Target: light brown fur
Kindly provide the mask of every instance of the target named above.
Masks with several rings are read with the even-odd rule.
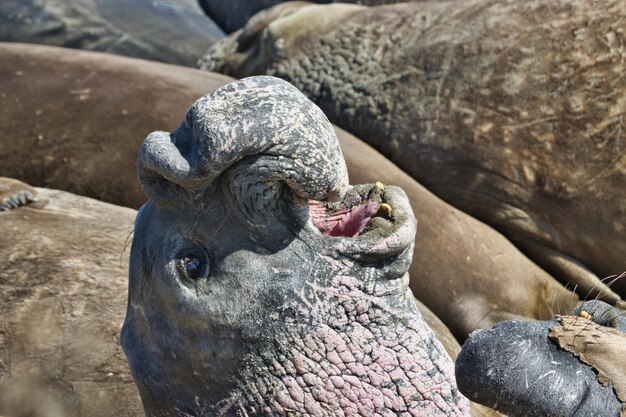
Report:
[[[123,321],[127,294],[127,254],[123,252],[125,241],[132,229],[136,211],[59,191],[35,189],[40,198],[50,200],[46,207],[37,209],[26,206],[0,213],[0,229],[4,232],[0,249],[0,415],[42,417],[138,417],[143,413],[138,395],[119,343],[119,331]],[[0,178],[0,186],[8,180]]]

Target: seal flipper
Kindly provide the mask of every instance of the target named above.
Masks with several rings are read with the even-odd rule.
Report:
[[[25,183],[15,179],[4,177],[0,177],[0,211],[7,211],[26,205],[32,208],[42,208],[47,204],[48,200],[39,198],[37,190],[29,185]]]
[[[604,301],[613,305],[624,305],[624,302],[619,295],[610,289],[609,285],[605,284],[602,280],[579,261],[564,254],[530,240],[522,239],[514,242],[521,250],[542,268],[563,284],[572,288],[576,286],[576,292],[586,299],[596,299]]]
[[[574,416],[592,416],[597,415],[618,417],[624,406],[612,387],[601,384],[595,371],[551,339],[550,333],[554,327],[562,327],[558,320],[540,322],[508,321],[499,323],[491,329],[475,331],[465,342],[456,362],[456,375],[458,387],[469,399],[491,407],[503,414],[513,417],[540,417],[561,415]],[[593,323],[580,317],[580,322]]]
[[[611,385],[623,407],[621,416],[623,417],[626,404],[626,333],[614,328],[606,327],[585,318],[572,316],[558,317],[559,324],[550,328],[549,337],[554,341],[564,350],[574,355],[582,362],[592,367],[597,374],[598,381],[605,386]]]

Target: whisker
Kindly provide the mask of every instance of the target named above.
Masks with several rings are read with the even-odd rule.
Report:
[[[230,215],[232,211],[232,206],[229,206],[229,208],[224,217],[218,226],[210,237],[207,242],[207,246],[209,244],[220,230]]]
[[[588,301],[591,294],[596,288],[600,283],[604,283],[607,280],[615,277],[617,275],[611,275],[602,279],[601,278],[597,284],[596,282],[588,292],[583,301],[584,302]]]
[[[622,312],[615,317],[616,319],[622,317],[626,316],[626,311],[624,311]]]
[[[132,242],[134,233],[134,229],[135,228],[131,229],[124,242],[124,245],[120,253],[119,262],[119,267],[123,267],[122,263],[122,259],[126,251]]]
[[[626,277],[626,271],[624,272],[623,272],[618,276],[617,276],[606,286],[610,287],[617,281]]]
[[[557,311],[559,315],[561,315],[560,304],[557,304]],[[556,292],[553,296],[553,299],[551,304],[552,306],[555,302],[556,298]]]
[[[616,281],[622,277],[622,275],[618,276],[614,276],[615,278],[610,281],[606,286],[607,286],[607,289],[611,287]],[[594,299],[595,300],[597,301],[602,294],[603,294],[605,290],[603,289],[598,293]],[[610,277],[605,278],[606,279]]]
[[[576,296],[577,296],[576,289],[577,291],[578,284],[575,284],[570,294],[570,296],[569,305],[571,306],[573,302],[573,297]],[[571,311],[568,313],[573,313],[573,311]]]
[[[218,202],[214,200],[209,204],[201,211],[196,220],[191,230],[191,232],[194,232],[199,223],[200,219],[209,211],[209,209],[213,208],[214,205]]]
[[[610,329],[616,330],[618,330],[612,327],[604,326],[602,326],[607,328],[605,329],[601,329],[599,332],[599,334],[600,336],[605,334],[611,331]]]

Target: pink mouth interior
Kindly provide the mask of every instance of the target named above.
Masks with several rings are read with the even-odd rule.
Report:
[[[362,233],[369,225],[372,219],[378,212],[380,205],[374,201],[368,200],[352,207],[343,207],[334,211],[326,206],[323,202],[311,200],[309,202],[309,214],[314,225],[324,234],[328,236],[332,236],[355,237]]]

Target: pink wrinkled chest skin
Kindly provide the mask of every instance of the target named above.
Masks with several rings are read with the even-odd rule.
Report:
[[[453,363],[415,307],[410,290],[404,290],[400,297],[378,297],[371,295],[375,288],[363,290],[363,280],[348,276],[337,276],[333,288],[321,288],[311,284],[303,290],[299,301],[289,306],[300,314],[284,322],[284,335],[276,335],[273,348],[251,356],[241,377],[240,391],[226,402],[221,411],[225,415],[263,415],[280,416],[299,415],[322,416],[469,416],[469,404],[456,387]],[[312,319],[307,323],[301,323],[300,315]]]

